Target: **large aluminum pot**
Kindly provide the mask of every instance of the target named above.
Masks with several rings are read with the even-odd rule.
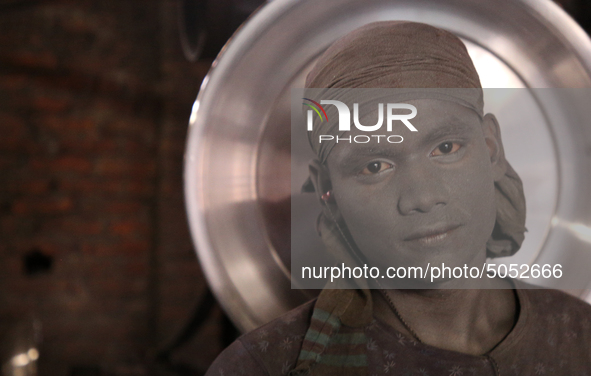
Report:
[[[290,154],[290,87],[302,87],[304,77],[314,60],[337,38],[362,25],[373,21],[393,19],[419,21],[449,30],[462,38],[468,46],[485,87],[591,87],[591,43],[583,30],[556,5],[548,0],[277,0],[270,2],[251,18],[227,44],[204,81],[191,115],[185,167],[185,192],[191,231],[199,258],[211,287],[226,311],[241,330],[250,330],[312,297],[316,292],[290,289],[290,200],[302,181],[291,182],[291,163],[304,166],[309,155]],[[528,215],[536,220],[528,225],[530,231],[519,262],[529,262],[542,259],[564,262],[568,267],[589,269],[588,265],[577,265],[577,255],[588,253],[591,236],[584,240],[591,223],[589,201],[591,163],[588,156],[591,143],[591,130],[575,116],[565,115],[558,127],[551,129],[545,123],[531,124],[526,136],[548,147],[538,160],[538,168],[530,168],[528,160],[516,160],[511,150],[523,146],[522,140],[506,146],[509,158],[528,186],[535,185],[540,173],[545,174],[544,188],[532,191],[533,198],[528,197]],[[577,244],[568,226],[575,220],[583,228]],[[553,108],[544,108],[544,102],[537,102],[538,111],[552,115]]]

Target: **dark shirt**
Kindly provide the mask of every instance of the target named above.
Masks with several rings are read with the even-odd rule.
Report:
[[[533,290],[518,289],[517,294],[520,309],[517,322],[511,332],[486,356],[475,356],[438,348],[417,342],[377,319],[365,328],[369,375],[469,376],[474,375],[566,375],[591,376],[591,306],[576,298],[555,290]],[[314,300],[291,311],[277,319],[241,337],[225,350],[210,367],[207,376],[258,375],[285,375],[295,366],[314,306]],[[342,327],[341,332],[347,331],[347,327]]]

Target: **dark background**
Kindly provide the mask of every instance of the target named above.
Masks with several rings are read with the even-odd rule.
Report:
[[[43,340],[40,346],[39,375],[137,375],[158,374],[152,361],[157,350],[166,346],[182,329],[207,286],[195,256],[187,228],[182,189],[182,165],[188,118],[201,82],[211,63],[208,58],[190,64],[183,56],[178,35],[176,1],[161,0],[66,0],[34,2],[3,2],[0,8],[0,313],[3,326],[32,314],[42,323]],[[191,342],[172,356],[204,371],[221,349],[220,309],[216,309]]]
[[[182,162],[189,114],[200,84],[222,42],[210,42],[199,60],[189,63],[183,55],[177,27],[177,0],[67,0],[41,1],[1,0],[0,5],[0,324],[1,362],[5,361],[18,325],[32,328],[34,322],[42,323],[38,375],[174,375],[203,373],[233,335],[218,306],[203,311],[206,318],[186,343],[165,356],[159,353],[177,338],[205,297],[207,286],[194,253],[188,231],[182,192]],[[236,15],[229,11],[241,1],[219,2],[215,11],[202,18],[210,30],[210,41],[225,40],[236,23]],[[591,22],[591,5],[586,1],[562,1],[562,5],[585,27]]]

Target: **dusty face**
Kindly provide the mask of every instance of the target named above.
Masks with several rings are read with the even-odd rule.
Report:
[[[494,181],[495,174],[494,157],[501,145],[473,111],[453,102],[429,99],[405,101],[416,106],[418,112],[412,123],[419,132],[411,132],[401,124],[391,132],[404,137],[404,142],[397,144],[372,141],[366,144],[338,143],[327,159],[327,169],[335,205],[358,247],[372,266],[425,266],[429,263],[450,266],[482,266],[486,253],[486,242],[492,232],[496,216]],[[353,136],[364,132],[350,131]]]

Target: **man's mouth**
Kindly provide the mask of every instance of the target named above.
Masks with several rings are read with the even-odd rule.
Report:
[[[432,228],[423,229],[415,232],[403,240],[407,241],[411,241],[420,243],[424,245],[432,245],[440,242],[444,240],[456,229],[461,225],[441,225],[439,226],[435,226]]]

